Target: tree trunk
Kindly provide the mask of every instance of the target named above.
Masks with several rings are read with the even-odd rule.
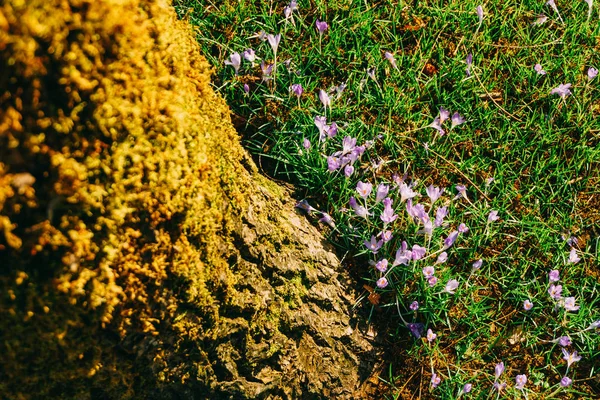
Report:
[[[220,398],[365,398],[363,384],[373,370],[376,350],[360,333],[350,315],[353,294],[338,261],[315,228],[297,213],[287,191],[259,175],[232,128],[226,103],[210,88],[210,67],[200,56],[189,29],[177,21],[168,1],[120,0],[32,0],[0,2],[0,319],[0,393],[9,398],[145,398],[165,399]]]

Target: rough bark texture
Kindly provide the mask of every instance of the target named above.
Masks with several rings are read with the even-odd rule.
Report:
[[[325,246],[317,231],[296,213],[286,191],[260,176],[240,145],[223,100],[211,91],[209,65],[201,58],[190,32],[178,21],[166,0],[17,0],[0,3],[0,297],[0,393],[10,399],[45,398],[166,398],[360,398],[360,385],[371,374],[374,349],[353,327],[349,314],[352,298],[339,272],[339,262]]]

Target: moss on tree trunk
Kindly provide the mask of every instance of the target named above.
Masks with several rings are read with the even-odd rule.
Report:
[[[286,191],[259,175],[232,128],[226,103],[210,88],[210,67],[200,55],[189,30],[177,21],[168,1],[118,0],[32,0],[3,2],[0,6],[0,349],[0,393],[9,398],[361,398],[361,384],[373,370],[373,347],[354,329],[349,314],[352,298],[337,260],[314,227],[296,213]]]

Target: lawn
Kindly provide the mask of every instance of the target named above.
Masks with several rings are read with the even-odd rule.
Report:
[[[470,1],[325,1],[273,2],[174,0],[179,16],[194,25],[203,53],[215,68],[214,85],[231,107],[233,121],[260,167],[275,179],[292,183],[305,215],[320,227],[343,256],[364,293],[355,306],[369,317],[389,351],[384,369],[379,372],[379,394],[386,398],[531,398],[600,398],[600,269],[598,265],[600,226],[600,75],[600,5],[579,1],[474,2]]]

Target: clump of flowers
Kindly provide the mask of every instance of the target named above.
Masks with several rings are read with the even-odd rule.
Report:
[[[453,312],[478,298],[485,297],[490,280],[501,286],[504,277],[491,276],[506,266],[495,257],[497,248],[482,249],[480,244],[488,240],[496,244],[512,237],[502,229],[515,222],[513,210],[505,203],[491,198],[506,178],[496,174],[497,182],[487,171],[481,176],[472,173],[468,165],[457,165],[455,183],[420,175],[420,171],[409,165],[406,173],[390,175],[400,162],[377,152],[396,132],[391,129],[369,137],[346,120],[360,93],[385,93],[387,83],[403,75],[399,62],[405,65],[404,50],[394,51],[391,43],[381,44],[382,52],[374,59],[365,60],[355,83],[350,75],[341,83],[332,83],[315,75],[306,81],[291,57],[285,63],[288,73],[285,96],[275,91],[275,81],[285,82],[285,77],[278,74],[277,54],[294,40],[290,33],[309,25],[313,39],[319,39],[319,58],[326,59],[321,47],[324,37],[331,37],[333,46],[338,29],[319,19],[311,25],[300,15],[297,1],[291,0],[283,10],[282,33],[270,34],[262,31],[254,37],[265,44],[258,43],[257,52],[266,50],[266,57],[249,48],[240,53],[232,52],[224,63],[234,69],[232,84],[243,83],[246,74],[257,73],[257,79],[250,80],[242,86],[248,100],[271,88],[267,101],[298,102],[293,110],[307,116],[307,124],[298,126],[299,134],[289,133],[300,155],[322,169],[328,185],[336,181],[340,200],[331,202],[345,207],[327,210],[336,216],[337,224],[329,213],[318,210],[303,200],[296,205],[302,212],[345,237],[356,248],[370,291],[379,297],[368,297],[374,308],[394,307],[407,332],[432,360],[444,359],[438,353],[447,334],[443,327],[453,328]],[[582,292],[574,292],[573,269],[581,267],[585,251],[574,238],[564,238],[570,251],[557,254],[559,261],[542,269],[525,268],[522,277],[522,291],[511,298],[512,312],[523,320],[523,327],[545,313],[551,325],[554,317],[560,323],[562,336],[539,339],[537,345],[560,348],[567,365],[562,381],[553,383],[561,388],[573,385],[569,373],[581,358],[574,349],[582,336],[600,328],[600,322],[594,322],[588,328],[574,331],[572,321],[580,318],[587,301]],[[422,122],[412,121],[419,133],[410,138],[423,151],[424,157],[442,157],[435,141],[452,144],[455,138],[446,133],[456,130],[480,132],[476,112],[467,119],[450,107],[469,109],[441,92],[435,101],[443,101],[447,108],[436,105],[433,121]],[[556,95],[562,100],[555,108],[557,113],[566,106],[566,100],[577,87],[582,99],[593,91],[598,70],[591,66],[580,70],[579,81],[547,87],[548,81],[559,69],[544,59],[523,60],[536,85],[547,94],[539,100],[548,102]],[[449,85],[463,85],[461,90],[475,89],[486,103],[490,99],[508,117],[513,117],[490,94],[484,74],[475,74],[488,66],[484,52],[478,53],[478,70],[474,69],[473,54],[467,49],[466,59],[455,62],[465,66],[466,79],[460,66],[456,71],[462,80]],[[502,360],[494,366],[493,391],[500,397],[517,393],[526,397],[529,389],[534,390],[525,373],[514,376],[514,391],[507,390],[506,373]],[[531,23],[537,31],[549,28],[548,18],[563,21],[553,0],[547,3],[546,15],[540,14]],[[435,389],[442,383],[440,366],[432,362],[430,388]],[[476,7],[477,33],[487,17],[483,4]],[[511,345],[533,339],[526,333],[507,339]],[[474,389],[471,382],[456,391],[459,398]],[[544,120],[550,121],[557,116],[551,108]],[[260,60],[260,68],[253,72],[256,60]],[[461,383],[473,378],[458,378]],[[422,74],[431,76],[425,67]],[[473,19],[473,9],[467,17]]]
[[[433,128],[437,130],[440,136],[445,135],[446,131],[442,127],[444,121],[450,118],[451,121],[451,130],[460,125],[461,125],[467,121],[457,112],[454,113],[451,118],[450,117],[450,111],[449,111],[442,107],[440,107],[439,114],[429,126],[429,127]]]
[[[564,101],[566,97],[571,95],[572,93],[570,89],[572,85],[571,86],[571,82],[566,84],[561,84],[557,87],[551,90],[550,94],[552,94],[559,95]]]

